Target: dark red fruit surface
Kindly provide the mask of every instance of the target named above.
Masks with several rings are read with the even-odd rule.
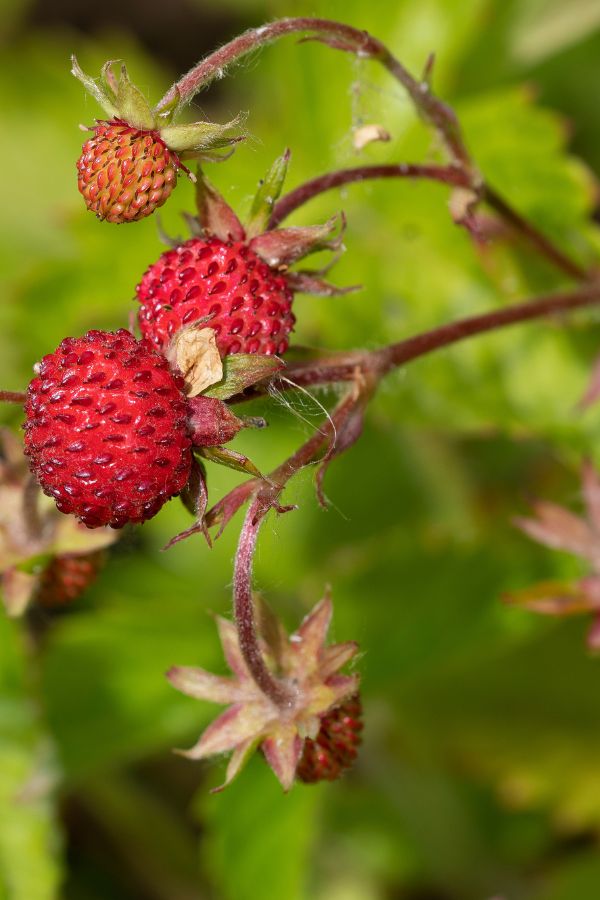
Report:
[[[30,464],[45,493],[53,497],[62,512],[76,514],[87,527],[109,525],[118,528],[129,522],[142,522],[154,516],[168,499],[182,490],[188,479],[191,467],[190,439],[186,427],[186,405],[181,378],[170,371],[167,361],[145,341],[138,341],[128,330],[114,332],[90,331],[82,338],[65,338],[54,353],[43,358],[36,376],[29,385],[26,403],[25,448]]]
[[[303,754],[297,769],[297,777],[305,783],[313,783],[324,780],[335,781],[344,771],[352,766],[357,756],[357,749],[361,742],[362,720],[362,708],[359,695],[355,695],[328,713],[322,718],[319,732],[315,740],[306,739]]]
[[[222,355],[237,353],[266,354],[282,354],[288,349],[288,336],[293,328],[295,319],[291,311],[293,294],[282,274],[268,266],[243,242],[225,242],[216,238],[204,239],[192,238],[176,248],[166,252],[146,272],[137,288],[137,295],[140,302],[139,323],[142,334],[163,352],[177,331],[208,316],[206,326],[215,329],[218,349]]]

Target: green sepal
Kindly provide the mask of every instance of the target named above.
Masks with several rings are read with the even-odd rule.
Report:
[[[96,81],[89,76],[85,74],[79,65],[76,57],[72,54],[71,61],[71,72],[84,86],[89,93],[96,99],[107,115],[111,118],[118,116],[118,111],[116,105],[115,99],[110,96],[109,92]]]
[[[112,67],[115,63],[122,61],[118,60],[109,60],[102,66],[101,73],[101,78],[106,90],[107,94],[112,97],[116,104],[116,100],[118,89],[118,81],[114,74]]]
[[[174,96],[170,102],[159,110],[155,107],[154,111],[154,115],[157,122],[163,123],[169,125],[179,110],[180,102],[181,98],[179,89],[176,86]]]
[[[239,140],[242,136],[227,136],[227,132],[239,126],[244,118],[240,115],[224,124],[201,122],[179,125],[168,125],[160,129],[161,137],[169,148],[178,153],[208,150],[227,146]]]
[[[149,103],[138,88],[133,84],[129,78],[125,64],[122,64],[117,89],[116,104],[119,117],[134,127],[146,130],[152,130],[156,128],[156,122]]]
[[[231,469],[260,478],[264,480],[264,476],[251,460],[247,456],[221,446],[195,449],[194,452],[200,455],[209,461],[219,464]]]
[[[269,378],[285,367],[285,363],[276,356],[266,356],[258,354],[230,354],[223,357],[224,378],[204,391],[204,396],[216,398],[224,400],[241,393],[247,388],[259,382]]]
[[[286,149],[284,153],[276,159],[266,176],[260,183],[252,204],[246,230],[249,238],[262,233],[267,229],[274,206],[281,193],[286,176],[290,157],[290,150]]]

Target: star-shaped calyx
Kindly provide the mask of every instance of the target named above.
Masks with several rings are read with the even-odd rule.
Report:
[[[586,460],[582,469],[582,494],[585,508],[583,516],[579,516],[564,507],[548,501],[537,501],[533,507],[534,517],[517,518],[515,524],[531,538],[552,549],[567,552],[584,560],[590,567],[590,573],[574,582],[544,582],[512,593],[505,598],[507,602],[550,616],[562,617],[585,613],[593,613],[594,617],[592,626],[588,635],[588,647],[595,651],[600,650],[600,477],[590,462]]]
[[[231,752],[223,787],[230,783],[258,746],[286,792],[292,787],[307,739],[315,741],[326,716],[357,694],[359,679],[358,674],[341,674],[340,670],[356,655],[358,648],[354,642],[327,645],[326,639],[333,612],[331,599],[327,594],[305,618],[298,629],[288,637],[282,625],[261,600],[257,602],[262,651],[271,671],[289,690],[291,700],[285,707],[277,705],[255,683],[240,650],[236,628],[232,622],[218,617],[217,624],[225,658],[234,677],[221,677],[198,668],[174,667],[166,674],[174,687],[193,698],[229,705],[227,709],[208,726],[195,746],[182,754],[195,760]]]

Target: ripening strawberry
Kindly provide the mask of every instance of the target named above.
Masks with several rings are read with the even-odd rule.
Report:
[[[116,332],[90,331],[82,338],[65,338],[54,353],[45,356],[37,368],[37,375],[29,385],[25,407],[25,449],[30,465],[45,493],[54,497],[60,512],[75,514],[89,528],[107,525],[118,528],[129,522],[142,522],[154,516],[167,500],[181,491],[186,484],[191,470],[191,443],[186,420],[187,406],[181,377],[171,372],[167,360],[144,341],[139,341],[128,331],[122,329]]]
[[[55,556],[42,573],[39,585],[35,594],[35,599],[38,604],[50,608],[63,607],[78,599],[95,580],[104,562],[105,555],[101,550],[81,555],[68,554]]]
[[[286,353],[295,319],[291,309],[295,291],[328,295],[341,292],[319,278],[318,273],[290,271],[289,267],[314,251],[339,248],[341,236],[331,239],[336,223],[335,218],[323,225],[313,227],[269,229],[269,218],[283,182],[289,156],[285,154],[275,164],[260,188],[254,203],[249,223],[244,227],[225,201],[201,174],[198,183],[198,219],[188,218],[195,236],[167,251],[146,271],[136,289],[140,305],[138,319],[142,334],[163,352],[180,329],[199,322],[214,330],[218,348],[222,356],[240,353],[270,355]]]
[[[362,709],[360,697],[357,693],[323,716],[318,734],[314,740],[306,739],[304,746],[303,753],[296,772],[298,778],[305,783],[313,783],[325,780],[333,781],[340,777],[343,772],[354,764],[357,754],[357,749],[361,742],[362,722]]]
[[[109,117],[108,121],[97,121],[77,163],[79,189],[89,209],[100,219],[116,223],[133,222],[145,217],[164,204],[175,187],[180,169],[191,175],[181,160],[193,158],[211,158],[211,151],[237,141],[240,137],[226,137],[226,133],[239,124],[239,118],[223,125],[206,122],[182,125],[171,124],[178,107],[174,106],[167,109],[152,108],[139,90],[129,79],[125,65],[121,66],[119,78],[114,75],[111,61],[104,65],[100,82],[85,75],[73,56],[72,72],[101,105]]]

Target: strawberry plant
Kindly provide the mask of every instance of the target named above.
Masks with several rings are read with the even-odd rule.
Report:
[[[135,744],[158,707],[162,731],[151,739],[161,756],[191,730],[206,700],[226,706],[191,749],[177,751],[191,762],[228,754],[226,771],[213,788],[224,811],[235,790],[270,794],[260,766],[266,763],[287,795],[277,802],[310,806],[304,785],[339,780],[351,787],[370,769],[370,701],[360,682],[377,677],[376,649],[368,630],[396,632],[395,612],[369,611],[369,578],[359,613],[344,612],[343,598],[335,602],[345,640],[327,640],[334,613],[329,589],[315,607],[310,562],[318,564],[335,530],[333,480],[338,466],[350,466],[362,537],[374,541],[396,587],[436,575],[411,574],[410,534],[399,552],[385,544],[390,509],[407,508],[400,527],[410,533],[414,516],[420,540],[430,526],[411,498],[413,470],[426,471],[425,442],[414,450],[416,460],[399,462],[392,449],[400,431],[397,371],[418,372],[406,393],[406,422],[421,416],[420,427],[475,422],[475,432],[502,428],[514,444],[526,402],[522,378],[511,370],[511,341],[531,341],[532,373],[539,343],[557,336],[570,409],[593,410],[599,391],[598,368],[577,384],[568,335],[584,341],[600,299],[598,233],[585,204],[562,219],[536,210],[535,183],[530,210],[513,203],[503,185],[502,159],[468,134],[481,111],[465,109],[464,118],[436,93],[433,57],[416,78],[379,36],[329,18],[285,18],[248,30],[211,53],[175,82],[154,108],[116,63],[106,62],[97,81],[84,74],[74,59],[72,71],[103,109],[77,164],[77,188],[100,222],[90,220],[86,240],[111,242],[111,260],[136,306],[112,296],[78,335],[62,334],[46,346],[31,382],[0,392],[8,412],[24,408],[24,448],[6,431],[1,489],[4,496],[2,589],[8,618],[19,618],[46,680],[49,721],[61,696],[61,650],[78,655],[54,624],[69,618],[104,565],[119,571],[119,591],[148,571],[174,597],[146,667],[135,673],[135,637],[115,649],[115,670],[92,675],[108,696],[129,678],[149,679],[147,719],[127,734],[127,712],[119,718],[57,727],[57,759],[74,784],[95,769],[135,755]],[[240,113],[225,124],[180,121],[198,93],[265,46],[291,36],[327,47],[334,59],[368,62],[406,96],[436,144],[414,139],[416,162],[394,156],[395,94],[385,95],[381,123],[355,122],[352,138],[357,153],[390,146],[393,158],[316,171],[287,191],[285,181],[294,167],[295,147],[274,159],[254,195],[248,217],[239,217],[212,182],[228,176],[251,145]],[[441,277],[407,257],[395,265],[389,233],[377,233],[366,201],[362,216],[339,209],[356,185],[385,190],[387,197],[407,182],[449,193],[449,215],[441,226],[461,248],[482,287],[476,304],[455,290],[453,310],[417,309],[396,334],[379,341],[390,273],[410,291]],[[585,521],[547,499],[534,501],[534,515],[516,522],[531,538],[586,559],[592,574],[540,579],[541,556],[530,565],[530,584],[505,584],[481,633],[494,650],[493,617],[506,616],[498,630],[508,635],[514,606],[559,617],[592,612],[596,620],[587,643],[597,649],[597,475],[589,459],[584,465]],[[229,675],[214,674],[206,621],[198,622],[189,591],[224,589],[223,569],[209,571],[242,512],[232,574],[233,617],[215,619]],[[288,600],[301,624],[283,627],[290,609],[275,612],[255,589],[258,537],[288,572],[303,569],[302,602]],[[528,441],[556,439],[574,467],[591,454],[597,427],[589,420],[566,442],[567,424],[552,396],[549,411],[538,404],[531,417]],[[167,249],[129,263],[137,238],[151,245],[141,221],[163,205],[167,216],[180,173],[188,176],[184,238],[159,230]],[[312,515],[311,504],[329,516],[305,554],[297,553],[286,522]],[[438,352],[456,346],[456,404],[439,392]],[[338,577],[350,594],[361,583],[360,556],[331,560],[334,598]],[[387,439],[371,461],[360,456],[363,436],[378,416],[389,422]],[[147,539],[136,527],[151,520],[159,536],[135,565],[127,561],[127,542]],[[378,245],[387,262],[359,287],[348,277]],[[480,777],[502,777],[506,761],[473,750]],[[585,175],[575,166],[560,166],[550,149],[539,165],[554,166],[569,188]],[[118,820],[120,790],[98,794],[93,779],[87,795],[96,810],[105,800]],[[503,396],[496,413],[478,393],[496,371]],[[308,469],[314,474],[315,498],[294,495],[290,483]],[[472,748],[449,725],[441,742],[469,759]],[[435,490],[436,496],[455,489],[452,452]],[[283,408],[293,413],[275,442],[267,425]],[[304,206],[314,202],[326,210],[319,225],[303,224]],[[453,670],[435,634],[422,651]],[[95,648],[94,615],[74,626]],[[411,660],[410,613],[403,625],[405,658]],[[416,721],[433,694],[424,679]],[[155,551],[189,565],[189,579]],[[508,503],[518,510],[522,483],[514,484]],[[476,654],[478,635],[455,634]],[[100,733],[115,732],[105,760]],[[475,896],[479,886],[464,875],[465,896]],[[329,282],[331,264],[339,262],[339,287]],[[295,440],[298,419],[309,427],[304,441]],[[479,304],[494,285],[500,303]],[[504,559],[489,556],[490,581]],[[499,340],[502,351],[472,349],[480,337],[486,349]],[[453,583],[469,580],[468,559]],[[385,671],[395,671],[391,641]],[[394,221],[401,222],[404,209],[394,205]],[[136,228],[108,232],[126,221]],[[525,613],[522,630],[536,627]],[[198,715],[189,698],[204,701]],[[421,212],[427,222],[429,194]]]

